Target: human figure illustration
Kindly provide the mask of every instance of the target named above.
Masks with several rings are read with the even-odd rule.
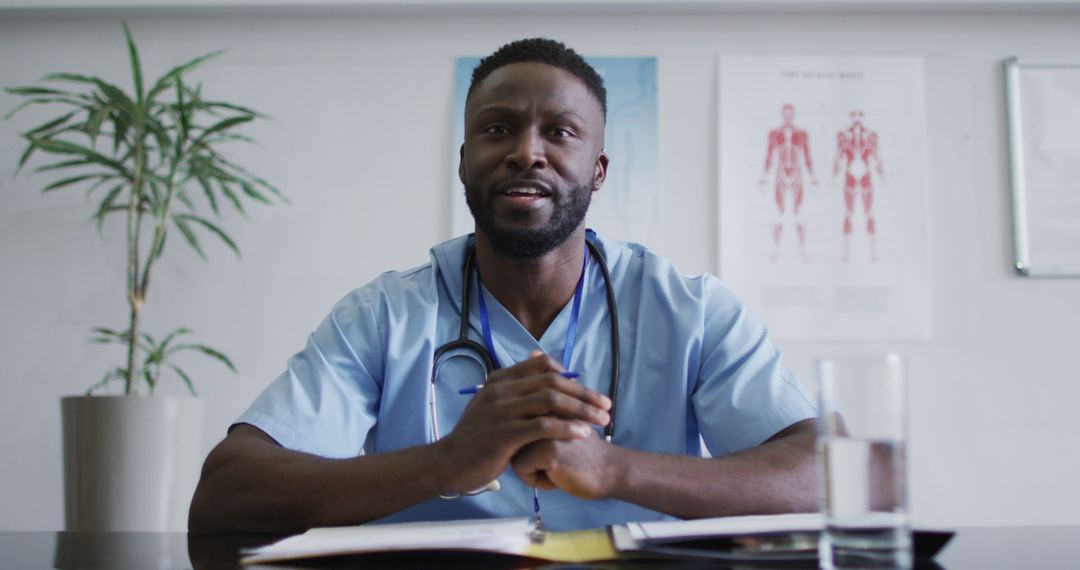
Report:
[[[806,131],[795,126],[793,122],[795,108],[790,104],[783,104],[781,112],[784,124],[768,133],[768,146],[763,174],[758,184],[764,188],[768,183],[775,156],[776,165],[774,191],[774,197],[778,211],[772,232],[774,248],[770,260],[774,262],[779,258],[784,225],[785,212],[790,201],[801,257],[806,262],[807,256],[805,247],[806,229],[801,217],[801,207],[804,195],[803,178],[803,164],[813,186],[818,184],[814,177],[812,160],[808,145],[808,136]]]
[[[866,233],[869,244],[869,257],[872,262],[877,260],[875,244],[876,228],[873,212],[874,182],[872,171],[876,171],[880,184],[884,184],[884,168],[879,153],[879,138],[876,132],[865,128],[862,121],[864,115],[862,111],[856,110],[850,113],[852,121],[851,125],[837,134],[837,153],[833,171],[833,178],[844,171],[844,192],[845,214],[843,225],[844,241],[843,259],[847,262],[850,258],[850,242],[853,231],[853,218],[856,196],[860,197],[866,219]]]

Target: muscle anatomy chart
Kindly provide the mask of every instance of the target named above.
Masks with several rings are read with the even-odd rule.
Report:
[[[769,131],[764,173],[759,183],[763,188],[770,183],[770,176],[774,181],[774,194],[777,210],[777,219],[772,229],[774,250],[770,260],[776,262],[780,255],[781,239],[783,235],[785,214],[789,211],[794,219],[794,228],[797,234],[800,256],[806,260],[805,241],[806,234],[805,226],[800,217],[800,210],[804,196],[804,168],[811,184],[818,185],[813,173],[812,159],[808,146],[808,137],[806,131],[794,125],[794,107],[790,104],[784,104],[782,108],[783,125]]]
[[[838,133],[836,153],[833,174],[843,176],[845,215],[843,224],[844,242],[843,259],[847,262],[850,258],[850,238],[853,231],[853,219],[856,200],[860,200],[865,219],[865,231],[869,247],[869,261],[876,261],[877,257],[874,248],[874,238],[876,231],[873,215],[874,174],[876,174],[880,185],[884,176],[884,169],[878,152],[879,136],[875,131],[869,130],[863,125],[863,111],[851,111],[852,124]]]
[[[720,215],[720,275],[770,324],[775,337],[811,340],[847,340],[926,339],[930,337],[929,274],[926,208],[925,118],[922,61],[916,58],[833,58],[725,56],[720,61],[719,123]]]

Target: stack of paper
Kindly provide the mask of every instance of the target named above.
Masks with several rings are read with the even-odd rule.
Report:
[[[499,553],[562,562],[588,562],[613,559],[617,556],[605,529],[570,532],[548,532],[542,544],[530,541],[531,522],[526,518],[512,519],[474,520],[443,522],[428,522],[324,528],[312,529],[303,534],[287,538],[273,544],[248,551],[242,562],[248,564],[317,557],[378,552],[436,550],[463,550]]]
[[[728,517],[682,521],[645,522],[614,526],[611,530],[613,545],[617,551],[682,556],[705,557],[736,561],[811,561],[816,559],[818,539],[825,520],[820,514],[790,514],[780,515]]]
[[[678,521],[669,521],[630,523],[625,526],[630,537],[638,541],[660,541],[680,539],[729,537],[794,532],[815,532],[824,529],[824,517],[817,513],[768,515],[727,517]]]

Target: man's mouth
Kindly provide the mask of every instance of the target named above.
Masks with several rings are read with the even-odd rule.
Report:
[[[513,187],[499,192],[500,194],[513,197],[527,197],[540,198],[549,196],[550,194],[544,190],[533,187]]]
[[[497,190],[498,195],[518,204],[532,204],[551,196],[551,192],[546,186],[539,182],[527,181],[515,181],[500,185]]]

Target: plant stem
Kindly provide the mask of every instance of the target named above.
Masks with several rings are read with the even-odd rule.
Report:
[[[152,265],[157,259],[156,253],[164,238],[171,208],[171,201],[174,195],[176,186],[175,179],[177,168],[181,160],[179,148],[172,162],[168,179],[166,195],[160,211],[156,213],[154,238],[142,274],[142,281],[140,289],[144,295],[148,289]]]
[[[140,124],[136,130],[135,151],[135,168],[132,181],[132,186],[127,215],[128,221],[128,297],[130,312],[127,364],[124,395],[131,395],[133,391],[136,371],[135,365],[137,346],[139,318],[144,299],[143,291],[139,288],[139,259],[138,240],[140,227],[143,177],[143,168],[145,159],[144,132]]]

